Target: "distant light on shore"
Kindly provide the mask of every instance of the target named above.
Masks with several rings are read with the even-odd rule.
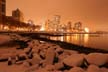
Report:
[[[85,32],[89,33],[89,28],[85,27],[84,30]]]
[[[40,31],[45,31],[45,28],[43,27],[41,27]]]

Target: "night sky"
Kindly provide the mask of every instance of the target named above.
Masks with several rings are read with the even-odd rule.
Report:
[[[76,22],[81,21],[83,23],[83,27],[87,27],[94,31],[95,30],[107,30],[108,32],[108,0],[7,0],[7,15],[11,15],[12,10],[16,10],[14,9],[19,8],[24,14],[25,22],[30,19],[32,19],[33,20],[35,24],[40,24],[44,22],[48,19],[52,17],[54,15],[61,15],[62,19],[61,17],[61,23],[63,24],[69,22],[67,21],[72,21],[73,25]]]

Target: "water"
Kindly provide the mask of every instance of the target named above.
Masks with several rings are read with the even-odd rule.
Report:
[[[89,47],[93,48],[102,49],[108,50],[108,34],[69,34],[71,35],[64,36],[54,37],[50,37],[50,39],[54,40],[58,40],[68,42],[74,44],[76,44],[82,46]]]

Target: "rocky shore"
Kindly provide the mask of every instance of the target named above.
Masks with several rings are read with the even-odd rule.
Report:
[[[4,37],[3,42],[2,40],[1,45],[6,42],[5,41],[5,40],[8,41],[8,40],[14,43],[19,44],[14,46],[16,47],[4,48],[3,47],[2,49],[0,45],[1,50],[0,51],[0,72],[108,72],[108,55],[107,51],[98,50],[92,49],[88,49],[84,51],[80,49],[73,48],[71,47],[75,47],[68,44],[59,42],[47,41],[38,40],[26,37],[24,37],[14,34],[12,35],[11,33],[10,35],[8,34],[9,38],[8,39],[3,36],[0,38]],[[70,47],[73,49],[68,49]],[[64,47],[68,47],[67,49]],[[86,51],[89,50],[91,51]]]

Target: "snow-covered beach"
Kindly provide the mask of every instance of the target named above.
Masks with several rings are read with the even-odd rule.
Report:
[[[51,43],[43,41],[35,40],[36,39],[31,39],[20,36],[16,34],[4,34],[0,35],[0,72],[108,72],[108,53],[98,53],[96,52],[87,54],[83,53],[79,53],[78,51],[72,50],[63,49],[63,48],[56,44]],[[23,41],[27,43],[28,44],[25,48],[21,49],[19,44],[16,43],[14,44],[15,41],[13,40]],[[8,43],[12,44],[8,46],[1,46],[4,45],[7,43]],[[10,43],[11,42],[13,43]]]

